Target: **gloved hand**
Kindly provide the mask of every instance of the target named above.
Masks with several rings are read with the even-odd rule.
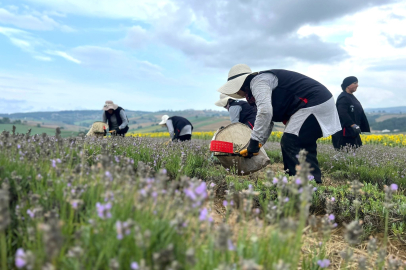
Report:
[[[117,130],[113,129],[115,130],[111,130],[108,132],[112,135],[116,135],[117,134]]]
[[[261,145],[258,141],[251,139],[249,145],[247,149],[243,149],[243,150],[239,152],[241,156],[248,158],[250,158],[259,154],[260,147],[262,147],[262,143]]]
[[[361,130],[359,126],[355,124],[354,123],[351,127],[355,133],[356,134],[361,134]]]

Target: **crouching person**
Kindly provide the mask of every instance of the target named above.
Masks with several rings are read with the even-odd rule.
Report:
[[[113,103],[113,101],[106,101],[104,106],[103,109],[104,110],[103,117],[103,121],[104,123],[108,123],[109,127],[109,131],[112,135],[116,135],[125,136],[129,129],[128,123],[128,119],[124,109]]]
[[[222,107],[228,110],[230,117],[231,123],[237,123],[239,122],[246,125],[253,130],[256,117],[256,106],[251,106],[245,101],[241,100],[237,100],[231,97],[224,94],[220,94],[220,99],[214,104],[217,106]]]
[[[321,173],[317,158],[317,139],[321,137],[327,137],[341,130],[340,122],[333,96],[325,86],[313,79],[301,74],[292,71],[276,69],[254,72],[246,65],[240,64],[233,66],[228,75],[227,83],[217,91],[235,98],[246,97],[248,103],[257,107],[257,113],[254,128],[251,134],[251,138],[248,148],[242,151],[247,157],[251,157],[259,152],[261,145],[265,144],[271,134],[274,122],[282,122],[286,124],[281,144],[284,166],[285,170],[291,175],[296,175],[296,166],[299,162],[297,156],[300,150],[305,149],[308,153],[305,160],[310,164],[316,182],[321,184]]]
[[[172,140],[173,141],[187,141],[191,140],[192,133],[193,129],[193,127],[189,120],[183,117],[178,116],[174,116],[170,117],[167,115],[162,115],[162,121],[158,124],[165,127],[167,127],[169,133]]]

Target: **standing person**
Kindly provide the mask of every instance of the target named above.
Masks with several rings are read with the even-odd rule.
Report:
[[[241,100],[237,100],[224,94],[220,94],[220,99],[214,104],[220,107],[227,109],[230,115],[230,119],[231,123],[235,123],[239,122],[244,124],[253,130],[256,117],[256,106],[251,106],[246,102]]]
[[[113,134],[118,135],[125,136],[129,129],[127,116],[123,108],[113,103],[113,101],[106,101],[104,106],[103,109],[104,110],[103,115],[103,121],[104,123],[108,123],[109,127],[109,131]]]
[[[296,175],[296,166],[299,162],[297,156],[300,150],[304,149],[308,152],[306,158],[312,169],[312,173],[317,183],[321,183],[321,173],[317,158],[317,138],[326,137],[341,130],[340,122],[332,94],[325,86],[313,79],[301,74],[289,70],[274,69],[253,73],[247,65],[239,64],[232,67],[228,75],[228,82],[217,90],[222,93],[237,98],[246,97],[248,103],[257,107],[257,114],[249,145],[245,151],[248,158],[259,152],[260,144],[264,145],[272,132],[274,122],[283,122],[286,126],[281,140],[281,144],[284,166],[285,170],[291,175]]]
[[[362,145],[362,141],[360,136],[361,132],[370,132],[370,127],[362,106],[358,100],[354,95],[358,87],[358,78],[351,76],[344,79],[341,85],[343,92],[339,96],[336,103],[337,108],[342,128],[342,130],[333,135],[332,138],[334,148],[338,150],[346,146],[354,147],[356,148]]]
[[[172,140],[173,141],[179,140],[180,141],[187,141],[191,140],[191,139],[193,128],[192,124],[186,118],[178,116],[174,116],[170,117],[167,115],[162,115],[162,120],[159,124],[159,125],[168,127],[167,128],[169,133]]]

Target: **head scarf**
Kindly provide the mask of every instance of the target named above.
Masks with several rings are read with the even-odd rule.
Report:
[[[344,79],[342,84],[341,85],[342,90],[345,91],[346,91],[346,88],[350,85],[355,82],[358,82],[358,79],[354,76],[350,76]]]

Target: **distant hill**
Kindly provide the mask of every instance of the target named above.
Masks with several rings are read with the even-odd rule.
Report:
[[[393,114],[402,113],[406,113],[406,106],[399,106],[401,107],[396,107],[378,108],[366,108],[363,110],[367,113],[386,113]]]

